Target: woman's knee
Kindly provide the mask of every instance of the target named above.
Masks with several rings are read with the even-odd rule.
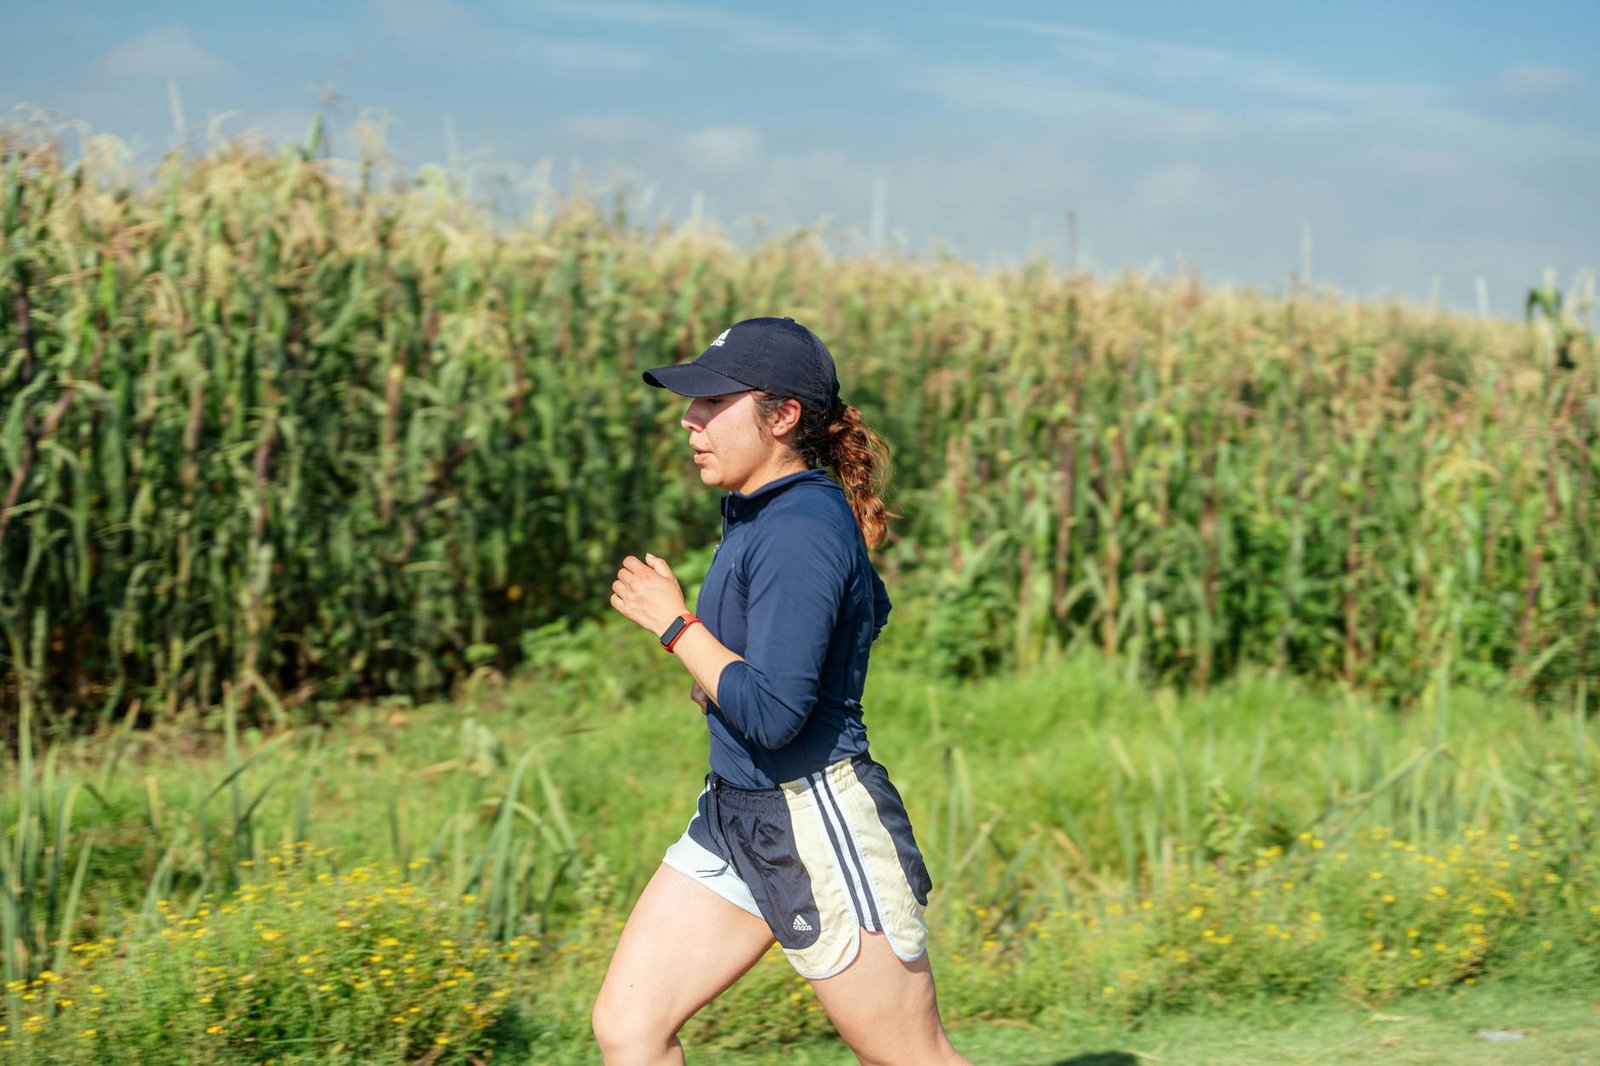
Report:
[[[646,1061],[652,1061],[674,1044],[677,1029],[669,1021],[655,1016],[639,1004],[622,1001],[607,995],[603,989],[591,1010],[591,1027],[607,1063],[629,1061],[632,1056],[640,1056]]]

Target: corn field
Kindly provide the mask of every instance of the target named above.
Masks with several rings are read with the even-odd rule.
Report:
[[[1300,291],[1284,298],[1132,277],[1109,281],[1042,266],[990,273],[960,262],[835,256],[821,235],[800,231],[747,250],[706,229],[647,229],[580,197],[499,227],[436,170],[401,186],[294,150],[274,155],[242,145],[162,163],[153,182],[124,178],[114,141],[94,139],[71,167],[51,141],[0,139],[0,722],[12,733],[19,711],[66,729],[219,707],[226,696],[258,715],[280,715],[310,700],[435,693],[478,668],[514,662],[519,633],[603,611],[610,575],[623,555],[648,549],[675,561],[716,539],[716,503],[694,477],[675,399],[640,383],[639,369],[691,357],[733,320],[786,313],[814,327],[838,357],[845,394],[895,447],[895,534],[879,559],[921,656],[961,675],[1038,658],[1049,646],[1086,641],[1150,674],[1201,687],[1250,661],[1411,701],[1433,683],[1506,687],[1592,709],[1600,697],[1600,366],[1583,299],[1561,319],[1516,324]]]

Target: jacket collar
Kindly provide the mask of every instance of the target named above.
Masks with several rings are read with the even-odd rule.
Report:
[[[785,475],[766,483],[749,494],[730,492],[725,495],[722,501],[723,516],[727,518],[737,518],[757,511],[774,497],[794,485],[809,482],[816,482],[833,485],[832,479],[821,469],[813,468]]]

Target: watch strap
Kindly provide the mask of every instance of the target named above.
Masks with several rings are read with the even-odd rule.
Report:
[[[701,620],[691,613],[684,613],[677,617],[658,638],[662,647],[666,651],[673,651],[674,646],[688,628]]]

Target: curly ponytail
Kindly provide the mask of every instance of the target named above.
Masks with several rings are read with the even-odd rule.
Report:
[[[888,509],[881,496],[887,485],[891,455],[889,446],[868,426],[857,408],[845,404],[835,397],[829,410],[823,413],[803,406],[792,446],[809,468],[827,467],[844,490],[868,548],[878,548],[886,538],[889,519],[901,517]],[[783,402],[788,398],[757,391],[754,395],[763,424],[771,419]]]

